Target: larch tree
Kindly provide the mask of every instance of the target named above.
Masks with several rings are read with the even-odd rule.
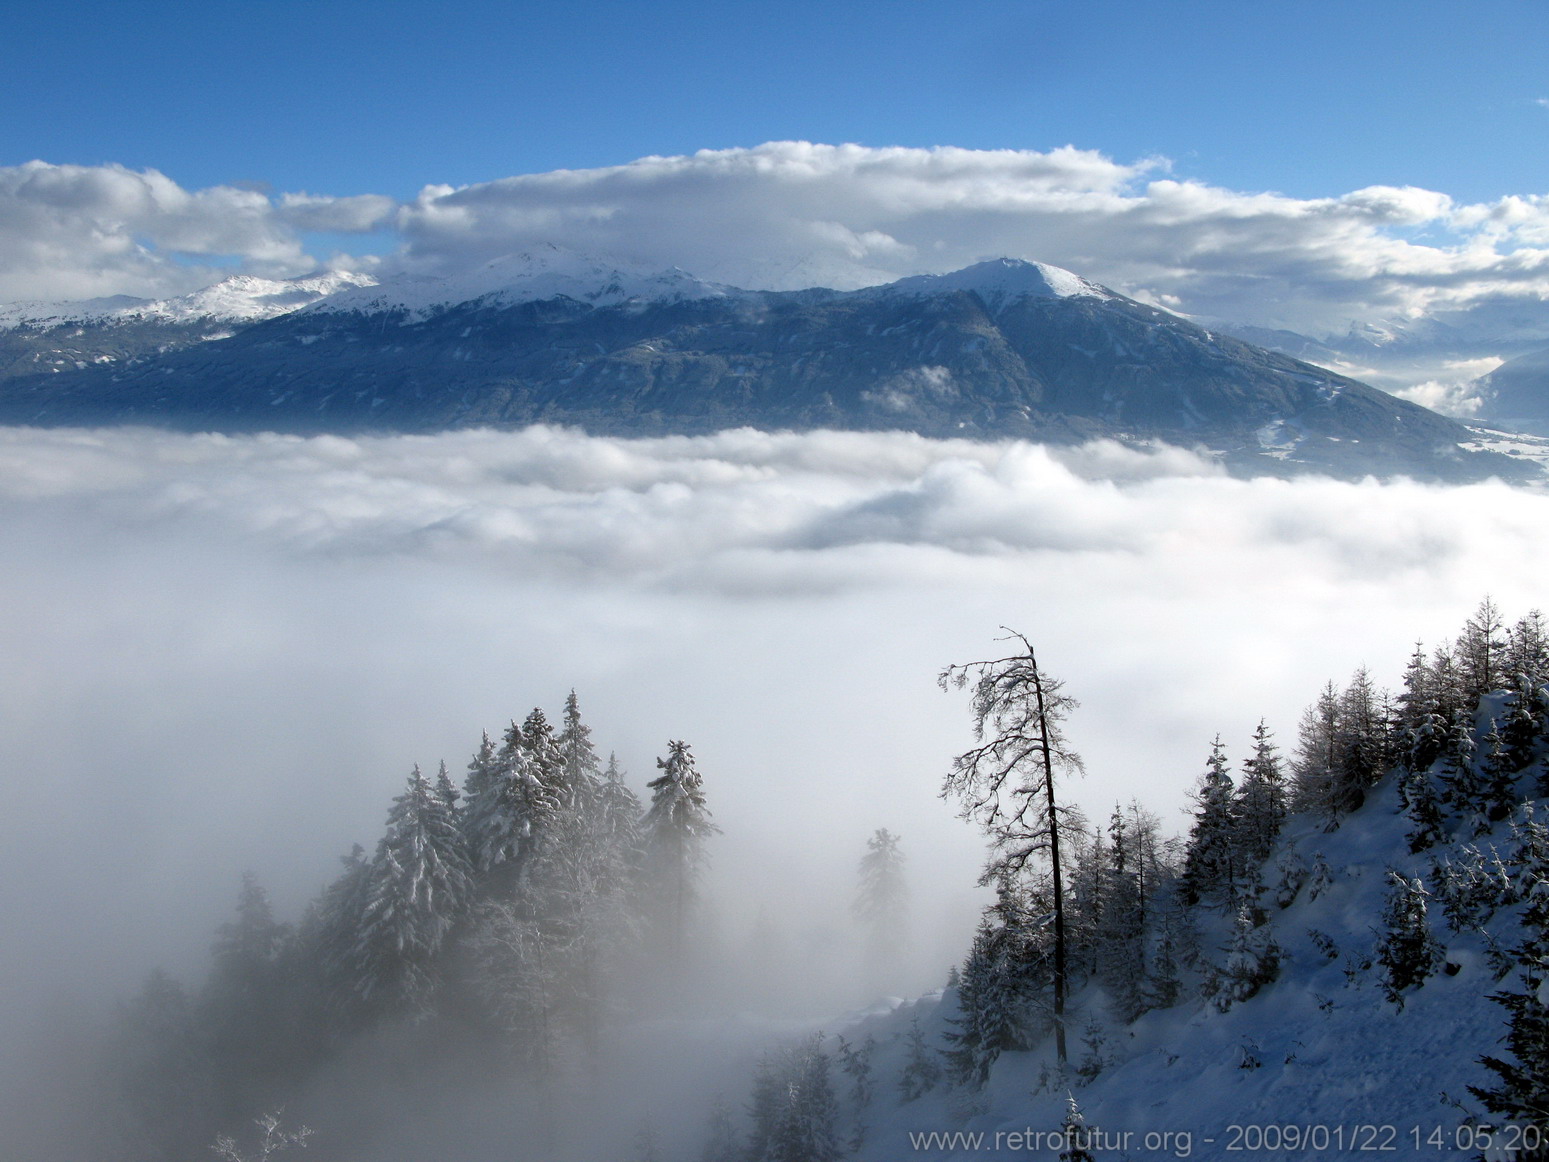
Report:
[[[1066,921],[1063,808],[1056,801],[1056,775],[1082,771],[1081,759],[1065,740],[1061,724],[1077,702],[1062,692],[1062,683],[1041,671],[1032,644],[1018,632],[1006,630],[1014,652],[1002,657],[949,666],[938,677],[942,688],[971,686],[975,745],[955,758],[943,785],[942,796],[958,800],[963,818],[978,823],[990,838],[993,854],[981,882],[1020,877],[1030,864],[1046,863],[1050,876],[1053,935],[1053,1016],[1057,1055],[1062,1066],[1067,1058],[1065,1002],[1069,984],[1069,954]]]

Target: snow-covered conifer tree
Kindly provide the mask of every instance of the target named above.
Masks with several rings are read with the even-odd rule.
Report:
[[[881,827],[867,841],[867,849],[859,864],[859,885],[851,912],[865,928],[864,960],[868,985],[873,988],[885,988],[888,980],[895,975],[907,947],[908,891],[904,873],[905,861],[898,836]]]
[[[1269,924],[1256,925],[1249,908],[1244,907],[1237,913],[1225,965],[1218,979],[1212,1000],[1219,1010],[1224,1011],[1233,1004],[1248,999],[1278,975],[1282,952],[1272,935]]]
[[[557,789],[559,761],[551,739],[538,738],[536,746],[529,746],[522,727],[512,721],[498,753],[486,734],[469,767],[461,822],[474,869],[484,876],[484,889],[498,897],[509,897],[516,889],[525,860],[540,833],[546,829],[561,807]]]
[[[1146,973],[1147,916],[1142,838],[1133,832],[1123,811],[1117,805],[1109,820],[1108,835],[1105,900],[1095,948],[1095,966],[1097,974],[1107,990],[1114,1015],[1122,1024],[1131,1022],[1149,1007]]]
[[[1197,807],[1186,850],[1182,880],[1185,897],[1190,903],[1207,900],[1230,905],[1234,899],[1241,861],[1235,791],[1221,741],[1218,735],[1212,743],[1211,752],[1195,796]]]
[[[436,960],[450,930],[467,908],[472,894],[471,870],[462,837],[443,793],[433,786],[415,765],[403,793],[396,797],[370,870],[354,961],[354,987],[362,999],[391,1009],[420,1014],[427,1013],[437,981]]]
[[[1092,1140],[1092,1132],[1072,1093],[1067,1093],[1067,1106],[1061,1129],[1063,1147],[1059,1156],[1059,1162],[1096,1162],[1096,1158],[1089,1148]]]
[[[1472,830],[1473,822],[1484,818],[1484,787],[1478,768],[1472,714],[1460,709],[1454,711],[1443,746],[1438,774],[1442,804],[1445,812]]]
[[[1517,988],[1505,990],[1491,997],[1507,1011],[1506,1049],[1511,1059],[1493,1055],[1482,1056],[1481,1063],[1497,1076],[1495,1086],[1469,1088],[1488,1110],[1516,1124],[1542,1130],[1549,1125],[1549,827],[1538,821],[1531,805],[1526,805],[1521,819],[1513,826],[1514,849],[1507,862],[1515,898],[1523,902],[1519,918],[1523,937],[1511,951]]]
[[[689,920],[696,901],[696,882],[703,864],[705,842],[720,830],[712,822],[703,791],[703,781],[687,743],[677,739],[668,743],[668,756],[656,762],[662,774],[647,784],[653,796],[643,824],[651,876],[654,909],[666,935],[666,947],[673,960],[681,958],[687,936]]]
[[[753,1124],[748,1153],[749,1162],[836,1162],[845,1155],[837,1131],[838,1105],[830,1074],[830,1059],[823,1050],[821,1034],[762,1059],[755,1079],[751,1111]]]
[[[1236,811],[1245,859],[1260,862],[1269,857],[1287,814],[1287,795],[1283,766],[1266,723],[1261,719],[1253,735],[1253,754],[1242,763],[1242,777],[1237,793]]]
[[[1435,970],[1441,958],[1441,949],[1432,934],[1428,918],[1426,901],[1429,895],[1421,879],[1409,879],[1392,870],[1388,873],[1389,887],[1383,914],[1383,928],[1379,936],[1374,959],[1381,968],[1384,993],[1388,1000],[1402,1008],[1404,991],[1422,984]]]
[[[934,1089],[941,1076],[941,1067],[938,1054],[928,1046],[919,1019],[915,1015],[905,1036],[905,1062],[899,1078],[900,1100],[905,1103],[911,1102]]]

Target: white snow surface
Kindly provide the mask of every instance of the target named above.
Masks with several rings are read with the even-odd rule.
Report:
[[[914,295],[927,295],[953,291],[975,291],[993,308],[1025,298],[1065,298],[1078,297],[1110,299],[1115,297],[1113,293],[1065,269],[1041,263],[1009,258],[1000,258],[976,264],[948,274],[911,276],[877,289],[881,291]]]
[[[1410,877],[1423,875],[1426,857],[1409,855],[1392,781],[1332,834],[1306,819],[1293,818],[1279,850],[1293,845],[1310,866],[1320,852],[1334,873],[1332,887],[1311,901],[1306,886],[1288,909],[1272,912],[1272,931],[1285,952],[1279,979],[1223,1014],[1197,999],[1145,1015],[1126,1029],[1108,1018],[1101,989],[1090,986],[1073,999],[1069,1024],[1072,1067],[1084,1057],[1083,1027],[1093,1015],[1105,1026],[1104,1069],[1088,1083],[1075,1076],[1047,1084],[1055,1063],[1052,1045],[1000,1056],[982,1092],[938,1088],[913,1102],[900,1105],[896,1088],[909,1022],[915,1017],[938,1047],[956,1010],[951,990],[842,1027],[829,1026],[853,1043],[875,1037],[875,1098],[858,1118],[866,1127],[858,1161],[1052,1159],[1060,1152],[1031,1136],[1060,1129],[1068,1093],[1074,1095],[1089,1126],[1105,1131],[1092,1150],[1098,1160],[1284,1158],[1468,1158],[1483,1111],[1466,1087],[1497,1081],[1477,1061],[1479,1054],[1498,1052],[1506,1013],[1487,998],[1498,989],[1477,937],[1452,934],[1433,900],[1429,919],[1457,975],[1438,974],[1408,994],[1402,1011],[1384,999],[1375,969],[1348,975],[1351,961],[1371,955],[1390,865]],[[1228,920],[1203,931],[1204,955],[1223,963]],[[1332,962],[1313,945],[1314,929],[1333,938],[1340,955]],[[855,1125],[854,1105],[844,1102],[844,1133]]]
[[[144,321],[183,323],[202,321],[255,322],[296,311],[338,292],[372,285],[376,281],[369,275],[346,272],[333,272],[296,279],[276,280],[244,275],[234,276],[190,294],[162,300],[147,300],[124,296],[68,302],[28,302],[0,305],[0,330],[26,325],[59,326],[75,323],[126,323]]]
[[[586,255],[551,245],[500,257],[472,270],[441,277],[404,275],[373,285],[343,290],[310,308],[315,312],[402,313],[417,321],[467,303],[496,307],[563,297],[594,306],[617,306],[629,303],[666,302],[726,297],[746,293],[723,285],[702,281],[678,268],[654,271],[632,263]]]

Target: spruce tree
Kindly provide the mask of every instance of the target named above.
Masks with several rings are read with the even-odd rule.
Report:
[[[905,1062],[899,1078],[900,1100],[905,1103],[912,1102],[935,1088],[941,1077],[941,1067],[938,1055],[927,1045],[925,1035],[917,1015],[912,1018],[908,1030],[905,1034]]]
[[[706,803],[702,780],[687,742],[673,740],[668,743],[668,756],[656,761],[662,774],[647,784],[653,795],[643,824],[653,896],[652,907],[666,935],[665,943],[670,959],[677,963],[683,954],[690,918],[697,898],[696,883],[704,861],[704,847],[709,837],[718,832]]]
[[[1066,1111],[1061,1128],[1063,1147],[1059,1156],[1060,1162],[1097,1162],[1090,1148],[1093,1133],[1072,1094],[1067,1093]]]
[[[1218,735],[1213,742],[1204,773],[1194,797],[1197,805],[1186,851],[1182,881],[1185,897],[1190,903],[1208,901],[1231,905],[1235,898],[1237,883],[1241,870],[1236,796],[1221,741]]]
[[[1217,981],[1212,999],[1219,1010],[1224,1011],[1234,1004],[1250,998],[1278,975],[1282,952],[1272,935],[1268,924],[1256,924],[1249,908],[1243,907],[1237,914],[1224,968]]]
[[[1468,1087],[1490,1112],[1522,1126],[1549,1127],[1549,987],[1549,828],[1538,821],[1530,804],[1513,828],[1514,849],[1507,862],[1514,898],[1523,902],[1519,917],[1523,939],[1510,951],[1515,987],[1493,995],[1491,999],[1504,1008],[1507,1015],[1506,1049],[1510,1058],[1486,1054],[1479,1061],[1497,1077],[1492,1087]]]
[[[443,793],[425,778],[416,764],[403,793],[395,798],[369,874],[354,959],[354,987],[362,999],[392,1011],[427,1014],[437,982],[436,962],[449,932],[466,910],[472,895],[471,871],[462,836]]]
[[[1261,719],[1253,735],[1253,754],[1242,763],[1242,776],[1237,795],[1236,810],[1245,860],[1260,862],[1268,858],[1279,835],[1287,814],[1287,795],[1284,770],[1271,734]]]
[[[1376,947],[1375,960],[1380,967],[1384,993],[1389,1001],[1403,1008],[1405,991],[1420,985],[1434,972],[1441,958],[1441,949],[1432,934],[1427,915],[1426,901],[1429,895],[1421,879],[1408,879],[1392,870],[1388,872],[1389,889],[1383,912],[1383,928]]]
[[[1115,1018],[1127,1025],[1148,1008],[1146,965],[1147,917],[1140,837],[1132,832],[1122,811],[1116,805],[1109,822],[1108,862],[1104,872],[1106,881],[1105,902],[1095,949],[1095,969],[1107,992]]]
[[[868,987],[884,987],[890,978],[895,978],[907,946],[908,892],[904,874],[905,861],[898,836],[881,827],[867,840],[866,851],[859,863],[859,884],[851,912],[865,929],[864,958]]]

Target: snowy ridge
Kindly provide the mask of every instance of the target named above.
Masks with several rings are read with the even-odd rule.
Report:
[[[163,300],[144,300],[125,295],[71,302],[26,302],[0,306],[0,329],[12,329],[25,325],[51,327],[76,323],[115,324],[137,322],[189,323],[203,321],[257,322],[295,311],[343,290],[370,286],[375,280],[368,275],[346,272],[331,273],[288,280],[274,280],[244,275],[234,276],[193,293]]]
[[[344,290],[314,305],[314,313],[403,313],[418,321],[471,302],[492,308],[564,297],[599,308],[637,302],[667,302],[726,297],[740,293],[733,288],[700,280],[677,268],[661,271],[585,255],[551,245],[494,259],[475,269],[443,277],[403,276],[374,285]]]
[[[948,274],[911,276],[877,289],[884,292],[917,295],[927,295],[961,291],[975,292],[991,306],[997,308],[1006,303],[1026,298],[1091,298],[1106,300],[1116,297],[1112,292],[1067,270],[1046,264],[1010,258],[1001,258],[976,264]]]

